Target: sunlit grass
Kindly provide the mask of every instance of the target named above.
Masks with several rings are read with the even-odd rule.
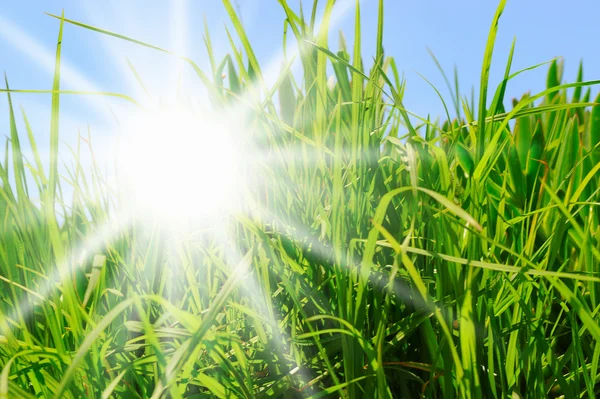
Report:
[[[496,32],[505,1],[500,2],[483,59],[479,103],[467,101],[447,78],[452,94],[443,123],[413,115],[402,102],[405,87],[393,59],[383,53],[383,1],[379,2],[376,54],[362,54],[360,7],[355,8],[355,35],[350,49],[343,37],[336,47],[328,43],[333,1],[328,1],[319,17],[316,6],[301,13],[283,1],[288,51],[262,71],[230,0],[222,0],[232,21],[231,52],[222,61],[214,58],[208,31],[204,37],[211,70],[201,70],[194,61],[135,39],[61,17],[52,97],[49,162],[40,158],[34,132],[17,132],[12,102],[6,121],[11,133],[0,172],[0,397],[45,398],[196,398],[557,397],[595,397],[600,394],[599,243],[600,106],[591,99],[591,87],[600,81],[583,81],[583,67],[573,83],[563,84],[562,59],[535,66],[548,68],[547,90],[511,101],[504,97],[507,84],[521,72],[512,71],[512,47],[503,82],[488,82]],[[115,93],[63,93],[60,82],[62,28],[67,22],[112,40],[125,40],[183,61],[205,86],[208,97],[189,103],[151,108],[141,99]],[[115,171],[97,162],[90,136],[83,136],[74,147],[68,169],[60,168],[58,152],[60,97],[67,94],[117,97],[139,109],[122,117]],[[134,75],[146,94],[153,89],[132,64]],[[365,56],[375,58],[370,71],[363,68]],[[34,159],[22,156],[28,146]]]

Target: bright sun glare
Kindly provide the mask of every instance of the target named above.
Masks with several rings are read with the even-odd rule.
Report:
[[[225,115],[210,115],[179,109],[161,110],[146,111],[137,114],[124,124],[119,153],[121,176],[128,197],[127,202],[133,207],[135,212],[175,222],[215,219],[231,212],[238,196],[241,182],[239,177],[241,173],[237,143],[233,136],[239,132],[232,120]]]

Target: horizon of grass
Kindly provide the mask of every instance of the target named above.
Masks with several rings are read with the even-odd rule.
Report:
[[[513,43],[503,79],[496,88],[489,81],[496,32],[506,1],[501,0],[493,20],[483,60],[478,103],[461,96],[457,81],[451,82],[440,68],[452,97],[441,122],[418,117],[403,107],[404,85],[393,58],[383,52],[384,1],[379,0],[376,51],[370,71],[363,68],[360,4],[357,0],[352,49],[341,34],[337,52],[328,45],[332,0],[328,0],[320,17],[315,2],[309,17],[280,0],[286,15],[284,42],[297,41],[301,76],[292,75],[288,58],[276,83],[269,88],[231,0],[223,0],[241,47],[237,46],[230,31],[231,52],[222,61],[213,58],[209,31],[204,37],[212,71],[202,71],[192,60],[140,41],[57,15],[60,24],[52,96],[49,166],[41,160],[33,134],[22,110],[33,159],[25,159],[8,86],[10,136],[0,168],[0,398],[211,398],[540,397],[591,398],[600,395],[600,297],[599,175],[600,165],[600,97],[591,101],[591,87],[600,81],[584,81],[582,64],[575,83],[563,84],[563,63],[558,59],[532,68],[548,66],[546,90],[509,101],[504,96],[511,79],[533,68],[512,72]],[[136,102],[123,94],[64,92],[60,85],[62,30],[66,23],[183,58],[206,87],[213,111],[242,110],[251,129],[243,133],[266,155],[248,195],[261,208],[231,216],[228,241],[207,233],[181,232],[184,239],[172,240],[172,231],[159,224],[120,220],[123,193],[114,190],[96,162],[88,171],[81,167],[85,149],[94,157],[90,137],[80,139],[72,153],[74,167],[59,174],[60,97],[64,94],[109,95]],[[40,207],[30,200],[31,193],[40,194]]]

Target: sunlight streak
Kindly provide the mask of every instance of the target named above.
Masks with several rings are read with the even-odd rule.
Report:
[[[129,226],[130,220],[122,216],[114,218],[102,225],[92,234],[88,236],[74,248],[69,251],[70,255],[63,259],[59,259],[51,275],[47,276],[39,284],[35,291],[35,297],[42,301],[48,301],[50,296],[62,282],[62,277],[67,273],[73,273],[76,268],[84,267],[97,253],[102,251],[111,241],[116,236]],[[22,316],[29,315],[34,309],[35,303],[28,296],[15,307],[13,312],[10,314],[10,318],[16,319],[20,313]]]
[[[320,261],[323,266],[337,264],[341,267],[347,268],[348,273],[360,273],[361,277],[376,285],[378,289],[384,291],[388,289],[387,279],[389,275],[379,270],[375,270],[364,263],[362,258],[356,255],[349,260],[343,253],[340,262],[336,259],[334,248],[325,244],[320,240],[314,237],[314,233],[312,233],[303,226],[296,225],[292,226],[287,223],[280,218],[263,210],[258,210],[260,216],[275,226],[279,225],[287,228],[285,232],[277,230],[278,234],[292,234],[293,238],[301,242],[306,240],[304,244],[306,250],[310,250]],[[422,309],[435,310],[437,306],[425,302],[422,298],[412,296],[412,290],[406,281],[396,278],[393,283],[393,292],[400,297],[406,303],[410,303],[414,305],[416,309]],[[370,278],[371,274],[380,278],[374,279]]]
[[[235,205],[240,187],[244,183],[239,179],[242,155],[236,135],[242,134],[242,127],[236,124],[230,115],[211,115],[176,108],[169,110],[161,109],[142,112],[132,116],[123,126],[123,135],[119,151],[119,165],[124,177],[122,189],[131,193],[131,208],[142,214],[159,217],[166,221],[178,223],[194,219],[217,219],[230,211]]]
[[[266,83],[268,87],[272,87],[276,82],[280,75],[281,67],[285,62],[296,58],[300,55],[301,48],[298,45],[297,41],[293,41],[285,51],[285,53],[283,47],[279,52],[279,54],[271,59],[267,64],[264,74],[267,80]],[[330,31],[337,28],[343,21],[347,15],[355,6],[355,0],[343,0],[337,2],[332,13],[329,23],[329,27]],[[296,61],[292,67],[292,71],[295,76],[299,76],[299,72],[302,66],[300,62]],[[315,29],[318,31],[323,22],[322,17],[315,23]],[[360,4],[370,1],[368,0],[360,0]]]
[[[276,317],[274,307],[268,305],[266,297],[261,294],[259,278],[260,273],[256,270],[250,269],[251,264],[244,263],[232,234],[221,229],[218,234],[218,240],[222,243],[225,250],[228,263],[235,265],[232,269],[231,274],[239,276],[238,278],[243,278],[243,282],[240,286],[240,289],[247,294],[251,302],[253,310],[256,310],[260,315],[265,316],[271,329],[273,335],[272,340],[275,344],[275,349],[280,358],[285,358],[284,348],[284,344],[287,344],[294,355],[294,359],[297,359],[296,349],[292,341],[292,337],[283,329],[281,321]],[[289,375],[295,375],[302,384],[307,384],[308,377],[302,368],[302,364],[296,364],[296,366],[289,371]]]
[[[51,76],[53,75],[55,66],[55,54],[48,50],[34,38],[24,31],[18,26],[0,15],[0,36],[2,37],[17,50],[37,63],[41,67]],[[67,84],[80,91],[93,92],[101,92],[102,90],[74,67],[67,61],[63,58],[61,61],[61,79]],[[82,100],[85,101],[106,120],[111,120],[112,118],[107,108],[109,103],[105,97],[99,96],[82,96]]]

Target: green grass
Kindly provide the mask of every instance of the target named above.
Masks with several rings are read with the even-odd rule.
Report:
[[[600,272],[600,193],[600,97],[593,103],[589,89],[600,81],[584,81],[582,68],[575,83],[563,84],[562,60],[550,61],[546,91],[511,101],[504,97],[507,84],[519,73],[511,70],[512,50],[502,83],[488,81],[496,31],[505,1],[498,6],[484,56],[478,105],[459,96],[458,85],[448,81],[455,119],[448,114],[439,122],[412,115],[403,105],[404,85],[392,57],[383,54],[383,0],[380,4],[373,68],[364,70],[358,4],[351,50],[342,36],[336,51],[328,43],[331,0],[322,15],[294,11],[285,0],[279,0],[287,15],[285,41],[299,45],[300,78],[285,67],[274,86],[268,86],[231,1],[223,0],[233,25],[231,54],[222,60],[213,59],[209,34],[204,37],[213,70],[202,72],[192,60],[182,57],[206,86],[214,109],[247,109],[248,136],[269,155],[249,193],[261,209],[232,217],[229,243],[204,232],[174,241],[165,226],[119,220],[120,195],[106,182],[103,165],[81,166],[93,147],[83,137],[67,157],[74,166],[61,175],[59,165],[59,109],[60,91],[60,53],[63,23],[178,56],[149,44],[61,17],[52,98],[49,166],[42,163],[32,131],[17,132],[14,113],[8,86],[10,135],[0,169],[0,398],[213,398],[538,397],[593,398],[600,395]],[[23,157],[24,146],[30,146],[34,160]],[[125,101],[134,99],[115,93],[78,93],[119,96]],[[28,199],[39,194],[41,207]],[[334,85],[328,85],[328,72],[334,73]]]

